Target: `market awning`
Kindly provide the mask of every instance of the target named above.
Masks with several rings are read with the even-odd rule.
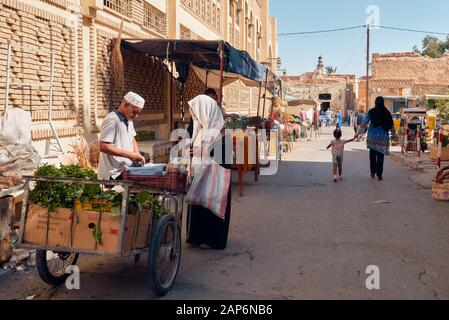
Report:
[[[425,95],[425,99],[428,100],[449,100],[449,95]]]
[[[407,108],[403,109],[403,111],[404,115],[406,113],[425,114],[427,113],[427,109],[421,108]]]
[[[261,82],[265,81],[268,69],[251,58],[249,54],[245,51],[241,51],[233,47],[229,43],[222,41],[177,40],[157,39],[147,39],[143,40],[125,39],[121,41],[122,48],[162,59],[166,59],[179,65],[192,65],[194,71],[207,86],[213,88],[218,89],[220,84],[220,49],[223,45],[224,53],[224,63],[223,67],[224,75],[224,86],[240,79],[248,86],[259,86]]]
[[[418,96],[384,96],[384,99],[389,100],[394,100],[400,102],[411,101],[415,101],[420,100],[420,97]]]
[[[317,105],[316,101],[315,101],[311,99],[297,99],[295,100],[290,100],[288,103],[289,106],[293,106],[308,105],[315,106]]]

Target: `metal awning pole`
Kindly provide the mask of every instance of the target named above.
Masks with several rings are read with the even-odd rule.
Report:
[[[265,92],[263,97],[264,99],[263,108],[262,119],[264,119],[265,115],[266,98],[268,82],[268,71],[267,69],[266,75],[265,88]]]
[[[170,81],[169,85],[170,85],[168,92],[169,93],[170,117],[170,134],[173,130],[173,91],[172,93],[173,87],[173,68],[174,70],[173,63],[174,65],[173,61],[171,64],[170,77]]]
[[[220,53],[220,77],[219,100],[219,104],[220,108],[222,107],[223,99],[223,81],[224,63],[224,42],[222,41],[220,41],[220,49],[219,47]]]
[[[258,117],[260,116],[260,112],[261,96],[262,87],[262,83],[261,81],[259,86],[258,101],[257,116]]]
[[[7,63],[6,70],[6,79],[5,98],[5,106],[3,114],[5,114],[7,110],[9,108],[9,104],[10,84],[11,81],[10,78],[10,73],[12,54],[12,46],[10,42],[8,41]]]

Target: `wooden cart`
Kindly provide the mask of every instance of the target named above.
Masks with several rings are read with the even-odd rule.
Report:
[[[44,282],[53,285],[61,285],[65,283],[73,268],[77,263],[80,254],[105,256],[121,258],[133,256],[139,260],[141,253],[148,253],[148,263],[149,283],[154,293],[160,296],[166,295],[173,287],[179,269],[181,253],[181,231],[185,192],[152,187],[125,181],[108,181],[45,177],[33,177],[25,176],[24,199],[22,209],[18,244],[20,248],[37,249],[36,262],[39,275]],[[49,233],[53,231],[50,227],[50,214],[48,214],[45,241],[40,244],[27,243],[24,236],[27,231],[27,222],[30,206],[29,192],[35,182],[45,182],[63,184],[98,185],[111,187],[121,185],[124,189],[119,220],[119,227],[117,231],[117,250],[106,251],[96,244],[92,249],[81,248],[74,245],[73,236],[69,245],[56,245],[49,243]],[[138,216],[134,227],[133,240],[129,246],[129,230],[131,218],[128,214],[130,193],[146,191],[161,202],[161,207],[170,213],[159,218],[151,216],[146,242],[142,248],[135,248],[137,234],[136,230],[142,225]],[[71,230],[73,234],[74,215],[72,215]],[[71,210],[74,214],[77,209]],[[102,222],[98,221],[98,226]]]

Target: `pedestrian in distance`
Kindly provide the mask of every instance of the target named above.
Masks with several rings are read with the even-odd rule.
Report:
[[[363,111],[359,111],[361,112],[358,112],[357,117],[355,123],[355,132],[358,133],[358,131],[362,124],[365,119],[365,115]],[[358,142],[362,140],[362,136],[359,135],[356,140]]]
[[[340,139],[342,138],[342,132],[340,129],[336,129],[333,134],[335,139],[328,145],[327,149],[331,148],[333,160],[333,168],[334,182],[338,182],[338,180],[343,180],[342,175],[343,170],[344,150],[346,144],[352,142],[356,139],[356,135],[353,139],[347,140]],[[338,177],[337,175],[338,172]]]
[[[390,149],[390,138],[389,133],[391,132],[394,140],[398,142],[398,140],[392,116],[389,110],[385,107],[384,98],[382,97],[377,97],[375,101],[375,107],[369,111],[358,131],[358,135],[364,134],[368,130],[367,146],[370,151],[370,162],[371,178],[375,178],[377,176],[379,181],[383,180],[384,160],[385,155],[389,155]]]
[[[328,109],[325,114],[326,116],[326,127],[330,127],[332,124],[333,114],[331,109]]]
[[[359,112],[360,111],[354,111],[353,115],[354,121],[353,120],[351,125],[354,129],[355,135],[357,132],[357,120],[356,122]]]
[[[341,128],[343,125],[343,116],[340,111],[338,111],[336,116],[337,124],[337,129],[341,129]]]

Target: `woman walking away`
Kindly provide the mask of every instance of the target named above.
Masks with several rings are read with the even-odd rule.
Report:
[[[375,101],[375,108],[370,110],[358,130],[358,135],[364,134],[369,126],[368,132],[367,145],[370,152],[370,162],[371,176],[374,180],[377,174],[379,181],[383,180],[384,159],[385,155],[389,155],[390,146],[389,133],[391,131],[393,138],[397,141],[397,135],[395,131],[393,119],[391,113],[385,106],[383,97],[378,97]]]

